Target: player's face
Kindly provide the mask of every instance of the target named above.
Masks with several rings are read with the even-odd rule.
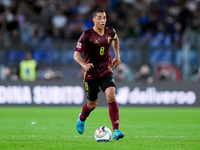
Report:
[[[94,25],[99,29],[101,30],[104,29],[104,28],[106,24],[106,13],[104,12],[101,12],[97,13],[97,16],[93,18]]]

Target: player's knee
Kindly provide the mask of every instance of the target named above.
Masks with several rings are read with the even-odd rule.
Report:
[[[107,99],[108,103],[114,102],[115,100],[115,94],[112,93],[107,95]]]
[[[95,103],[89,103],[88,105],[88,109],[91,110],[95,109],[97,105],[97,102],[93,102]]]

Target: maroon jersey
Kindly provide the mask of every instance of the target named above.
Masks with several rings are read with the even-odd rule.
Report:
[[[103,76],[104,75],[107,73],[112,71],[112,61],[110,53],[110,46],[112,42],[112,40],[115,40],[116,38],[116,33],[114,29],[109,27],[105,27],[104,35],[100,35],[91,28],[82,33],[82,34],[79,39],[75,48],[75,51],[77,51],[81,53],[84,52],[85,62],[88,63],[93,63],[94,67],[87,71],[84,70],[84,78],[87,79],[91,79]]]

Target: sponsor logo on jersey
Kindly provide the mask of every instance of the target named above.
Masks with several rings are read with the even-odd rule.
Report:
[[[82,44],[83,43],[77,42],[76,48],[81,48]]]
[[[96,39],[93,44],[98,44],[99,43]]]

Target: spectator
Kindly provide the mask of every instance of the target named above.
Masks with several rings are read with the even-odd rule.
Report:
[[[160,82],[161,81],[181,81],[182,79],[182,75],[183,77],[182,73],[177,67],[165,62],[160,62],[159,64],[158,62],[157,72],[157,76]]]
[[[192,21],[193,17],[193,13],[188,9],[188,6],[186,2],[184,3],[182,3],[181,8],[181,10],[178,17],[179,17],[180,22],[182,26],[181,30],[181,34],[183,34],[186,30],[187,28],[191,26]]]
[[[114,69],[113,74],[115,79],[119,81],[132,81],[134,79],[134,75],[130,68],[126,65],[124,63],[120,63],[117,68]]]
[[[20,33],[20,38],[22,42],[27,42],[28,44],[29,40],[29,39],[31,35],[31,25],[32,25],[26,17],[23,23],[20,27],[20,31],[21,35]]]
[[[1,79],[2,77],[2,81],[3,80],[9,81],[11,77],[11,69],[8,67],[4,67],[0,70],[2,71],[1,75],[2,73]]]
[[[33,24],[30,28],[30,42],[33,43],[39,43],[42,39],[44,35],[44,31],[42,26],[40,25],[42,24],[40,24],[37,22]]]
[[[67,17],[59,10],[58,9],[52,19],[53,30],[54,38],[58,39],[63,38],[65,37],[66,29],[65,30],[68,21]]]
[[[70,22],[69,23],[70,37],[70,39],[75,39],[79,38],[79,37],[83,31],[83,30],[85,26],[84,22],[81,18],[80,20],[80,16],[81,15],[78,14],[74,15],[74,19]]]
[[[15,68],[5,67],[2,65],[0,67],[0,80],[9,81],[17,81],[18,79],[18,77],[16,73],[16,69]]]
[[[173,44],[180,47],[181,45],[180,46],[181,42],[181,28],[182,28],[180,23],[176,22],[174,25],[174,32],[172,36],[172,40]]]
[[[138,38],[141,34],[141,27],[138,21],[137,22],[137,18],[132,18],[129,23],[128,26],[128,37],[133,38]]]
[[[168,68],[166,67],[161,67],[159,68],[158,69],[158,73],[157,71],[158,78],[161,82],[162,81],[170,80],[170,73]]]
[[[148,83],[149,84],[153,82],[153,77],[151,76],[150,69],[148,65],[145,64],[141,66],[138,73],[136,75],[136,80],[141,81],[145,82],[143,83]]]
[[[37,71],[38,67],[37,63],[33,58],[32,60],[32,56],[31,52],[25,52],[24,56],[24,60],[21,61],[19,67],[19,73],[18,73],[21,80],[24,81],[35,81],[37,76]]]
[[[91,8],[92,7],[90,7],[92,3],[91,2],[90,0],[81,0],[79,7],[78,5],[78,10],[79,14],[85,15],[90,12]]]
[[[47,68],[44,74],[44,79],[47,80],[54,80],[61,79],[63,77],[63,73],[59,71],[53,71],[53,69],[49,68]]]

